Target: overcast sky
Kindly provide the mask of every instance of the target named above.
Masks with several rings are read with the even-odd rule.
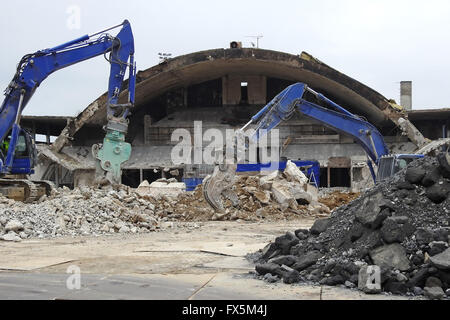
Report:
[[[263,35],[259,47],[295,54],[305,51],[338,70],[362,82],[387,97],[399,101],[399,82],[403,80],[413,80],[413,109],[450,107],[450,0],[326,0],[320,1],[294,0],[220,1],[180,0],[172,1],[110,0],[106,1],[24,0],[2,2],[0,14],[1,39],[0,88],[4,90],[12,78],[19,59],[25,54],[60,44],[85,34],[90,34],[128,19],[132,25],[135,38],[136,56],[139,71],[148,68],[158,63],[158,52],[166,52],[176,56],[202,50],[228,47],[231,40],[242,41],[244,46],[250,46],[250,35]],[[56,72],[43,82],[23,113],[29,115],[76,115],[106,90],[109,73],[109,65],[102,57],[98,57]],[[73,4],[81,9],[80,29],[70,29],[67,25],[70,14],[66,12]]]

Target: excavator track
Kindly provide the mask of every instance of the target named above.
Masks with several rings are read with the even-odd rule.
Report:
[[[51,192],[56,189],[56,187],[54,183],[50,181],[46,180],[41,180],[37,181],[33,181],[31,182],[41,187],[45,188],[45,193],[48,197],[49,196],[53,193]]]
[[[28,180],[24,179],[0,179],[0,193],[6,197],[17,201],[21,201],[29,203],[38,200],[42,194],[39,190],[38,186],[34,183]]]

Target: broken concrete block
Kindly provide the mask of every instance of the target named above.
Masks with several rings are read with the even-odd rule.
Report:
[[[302,186],[307,184],[308,183],[308,179],[298,167],[290,160],[288,160],[284,172],[285,177],[286,176],[287,181],[297,182],[302,185]]]
[[[426,173],[425,169],[421,168],[416,168],[412,167],[414,168],[409,168],[406,170],[405,179],[407,181],[412,184],[420,184]]]
[[[385,219],[382,226],[380,230],[381,231],[381,235],[383,239],[386,243],[392,243],[396,242],[400,243],[407,237],[413,234],[414,228],[408,221],[408,217],[390,217]],[[400,218],[405,218],[407,222],[402,223],[404,220]]]
[[[274,263],[280,265],[285,265],[289,267],[290,267],[295,263],[296,263],[298,259],[299,258],[293,255],[283,255],[271,259],[267,262],[272,263]]]
[[[428,228],[418,228],[414,235],[418,244],[422,245],[426,245],[434,240],[434,234],[432,230]]]
[[[0,237],[0,240],[9,241],[20,242],[21,240],[21,239],[15,232],[11,231],[10,232]]]
[[[314,235],[318,235],[326,230],[330,222],[330,219],[318,219],[320,220],[316,220],[310,230],[310,233]]]
[[[441,253],[436,255],[429,258],[432,264],[436,267],[443,270],[449,270],[450,268],[450,248],[447,249]]]
[[[283,271],[279,265],[272,263],[266,263],[262,264],[256,264],[255,269],[258,274],[263,276],[269,273],[274,276],[277,275],[281,277],[282,277],[283,273]]]
[[[271,195],[270,191],[265,190],[263,191],[258,191],[253,194],[257,200],[264,204],[268,204],[270,203]]]
[[[290,207],[295,210],[297,209],[297,204],[296,200],[292,194],[291,193],[288,186],[287,187],[286,183],[276,181],[272,183],[272,187],[271,190],[275,200],[280,204],[285,206]]]
[[[173,177],[172,179],[168,179],[160,180],[153,182],[148,186],[148,182],[144,181],[135,191],[141,196],[147,195],[155,198],[159,198],[163,196],[171,197],[172,198],[176,198],[180,194],[186,191],[186,187],[185,183],[176,181]]]
[[[425,174],[424,178],[422,179],[421,184],[426,187],[430,187],[440,180],[441,175],[439,167],[436,166],[436,167]]]
[[[448,154],[444,153],[440,153],[437,157],[439,165],[439,167],[443,176],[448,179],[450,179],[450,162]]]
[[[429,252],[430,256],[434,256],[441,253],[447,249],[449,247],[448,242],[442,241],[434,241],[429,244],[430,248]]]
[[[15,232],[22,231],[24,228],[23,224],[19,221],[15,219],[11,219],[5,226],[5,230],[6,232],[13,231]]]
[[[288,284],[296,283],[300,281],[300,275],[298,271],[294,270],[289,270],[291,271],[284,271],[282,276],[283,282],[283,283]]]
[[[279,172],[280,171],[273,171],[272,173],[262,176],[259,180],[259,184],[262,188],[266,190],[270,190],[272,186],[272,183],[278,178]]]
[[[312,195],[308,193],[304,190],[304,186],[303,186],[296,182],[291,182],[287,183],[289,191],[296,200],[297,200],[298,204],[308,205],[309,204],[313,201],[313,199]]]
[[[405,249],[398,243],[387,245],[382,246],[370,251],[370,256],[373,262],[377,265],[384,268],[389,269],[397,269],[401,271],[407,271],[410,267],[409,261],[406,255]]]
[[[438,287],[425,287],[424,290],[424,295],[428,298],[434,300],[439,300],[443,298],[444,298],[445,294],[442,288]]]
[[[318,202],[319,196],[319,192],[318,188],[313,185],[309,184],[306,184],[306,192],[311,195],[312,199],[312,201],[317,202]]]
[[[432,201],[437,204],[438,204],[446,200],[449,195],[450,191],[450,184],[446,182],[442,181],[440,181],[428,188],[427,188],[426,192],[426,196]]]
[[[363,199],[362,203],[358,206],[355,218],[360,222],[366,227],[373,229],[377,229],[381,224],[384,220],[384,219],[388,217],[390,213],[390,209],[387,208],[382,211],[380,206],[383,204],[383,196],[381,192],[376,192],[376,193],[369,195]]]
[[[244,187],[243,189],[254,196],[257,200],[264,204],[269,204],[271,198],[271,194],[270,191],[266,190],[260,190],[255,187]]]
[[[318,251],[311,251],[299,257],[297,262],[293,265],[292,264],[292,268],[298,271],[301,271],[313,265],[322,257],[323,257],[323,254]]]
[[[358,289],[368,294],[376,294],[381,292],[381,271],[378,265],[372,265],[370,266],[361,266],[358,276]]]
[[[326,214],[327,215],[331,213],[331,212],[330,208],[323,204],[319,202],[312,201],[308,207],[308,211],[309,209],[313,215],[322,215]]]
[[[274,277],[271,273],[268,273],[264,275],[263,280],[269,283],[274,283],[279,281],[280,279],[275,275]]]

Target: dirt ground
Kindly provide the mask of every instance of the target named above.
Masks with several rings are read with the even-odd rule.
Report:
[[[329,194],[325,197],[320,198],[319,201],[327,206],[332,210],[348,203],[349,203],[354,200],[360,196],[360,193],[350,192],[348,193],[344,192],[336,191]]]
[[[32,276],[61,275],[67,274],[68,267],[74,265],[80,268],[82,276],[101,275],[103,280],[109,277],[128,276],[158,284],[158,291],[150,290],[151,294],[143,296],[153,299],[175,298],[180,299],[333,299],[398,299],[399,297],[381,295],[367,296],[357,291],[340,288],[298,285],[286,285],[282,283],[271,284],[255,279],[253,274],[254,266],[245,259],[245,255],[262,248],[276,237],[290,230],[310,227],[314,221],[312,217],[297,220],[259,223],[255,222],[174,222],[172,226],[164,231],[135,235],[118,235],[95,237],[68,237],[44,240],[36,239],[24,241],[18,243],[0,242],[0,276],[14,282],[14,277],[23,273],[22,279]],[[175,296],[166,294],[169,282],[172,289],[177,288]],[[188,285],[193,287],[186,294],[177,289]],[[0,281],[0,287],[7,285]]]

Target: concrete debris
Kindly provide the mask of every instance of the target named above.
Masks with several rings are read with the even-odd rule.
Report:
[[[444,270],[450,270],[450,248],[448,249],[445,250],[445,251],[434,256],[431,256],[430,259],[431,263],[438,268]]]
[[[24,229],[23,224],[19,221],[15,219],[11,219],[13,220],[8,221],[5,226],[5,230],[6,232],[11,231],[18,232],[16,231],[21,231]]]
[[[36,203],[27,204],[0,197],[0,239],[6,241],[18,241],[35,237],[44,238],[61,236],[94,235],[117,233],[123,234],[148,232],[173,227],[176,221],[242,220],[249,221],[262,221],[291,220],[306,216],[327,217],[331,211],[327,206],[314,200],[315,196],[310,194],[316,190],[296,181],[288,181],[283,173],[275,172],[266,176],[239,176],[236,181],[225,202],[226,212],[218,216],[204,199],[200,185],[192,192],[185,192],[185,184],[177,182],[175,178],[158,180],[150,184],[146,180],[136,189],[123,186],[94,189],[83,187],[72,190],[65,187],[57,189],[51,196],[44,196]],[[288,200],[276,199],[273,184],[280,186]],[[301,176],[291,169],[291,177]],[[296,279],[296,275],[291,273],[291,280]],[[325,197],[319,201],[328,201]],[[283,201],[289,201],[287,207]],[[271,180],[270,188],[266,185]]]
[[[286,176],[287,181],[297,182],[298,183],[302,186],[307,184],[308,183],[308,179],[291,160],[288,160],[284,171],[284,175]]]
[[[6,241],[10,241],[19,242],[21,241],[21,239],[15,232],[11,231],[10,232],[1,236],[0,235],[0,240]]]
[[[147,180],[144,180],[139,186],[136,191],[139,195],[144,196],[149,196],[154,198],[169,197],[175,198],[182,193],[186,191],[186,185],[182,182],[178,182],[175,178],[167,179],[163,178],[149,184]]]
[[[374,266],[364,266],[360,268],[358,275],[358,289],[368,294],[373,294],[380,293],[381,291],[381,286],[379,282],[380,279],[375,278],[378,276],[369,268],[371,268],[375,270],[376,265]],[[373,275],[374,275],[373,279],[371,279],[372,274]]]
[[[444,298],[445,294],[442,288],[440,287],[425,287],[424,292],[425,296],[433,300],[439,300]]]
[[[370,256],[373,262],[383,268],[392,269],[396,269],[401,271],[405,271],[410,268],[409,261],[407,258],[406,253],[403,247],[397,243],[388,245],[382,246],[370,251]]]
[[[263,267],[268,261],[274,270],[282,264],[289,264],[291,268],[299,272],[299,282],[336,285],[347,287],[358,284],[358,288],[366,293],[383,292],[404,295],[424,295],[431,299],[447,299],[446,293],[450,288],[450,194],[447,162],[441,154],[436,157],[427,157],[414,161],[396,175],[368,190],[357,199],[334,210],[329,218],[317,220],[310,230],[300,229],[277,238],[262,250],[248,257]],[[369,266],[380,267],[378,275],[368,271]],[[440,188],[439,199],[431,192],[432,188]],[[431,173],[438,176],[431,179],[426,179]],[[258,272],[260,278],[265,275]]]
[[[260,176],[236,176],[235,180],[231,189],[227,191],[223,201],[225,212],[217,213],[212,209],[204,199],[201,184],[192,192],[184,192],[179,194],[177,198],[164,196],[156,198],[157,215],[176,221],[240,220],[249,221],[263,221],[290,220],[305,216],[328,217],[331,211],[326,205],[318,201],[333,202],[326,197],[318,199],[318,192],[316,187],[304,183],[303,175],[297,167],[294,169],[289,167],[289,173],[276,171]]]
[[[112,233],[140,233],[153,231],[160,228],[161,218],[155,214],[155,205],[150,201],[155,201],[148,197],[143,197],[130,188],[123,187],[116,189],[111,188],[98,189],[83,188],[72,190],[65,187],[57,190],[50,197],[44,196],[37,203],[27,204],[2,197],[0,197],[0,239],[7,241],[18,241],[32,237],[44,238],[69,235],[69,236],[84,235],[98,235]]]

